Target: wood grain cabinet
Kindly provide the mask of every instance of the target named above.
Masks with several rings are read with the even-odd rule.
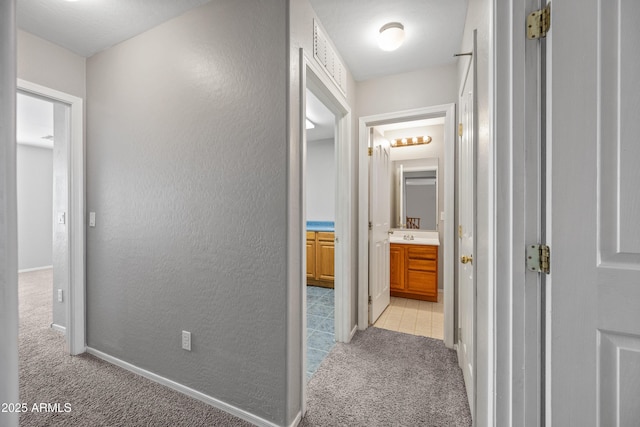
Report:
[[[307,238],[306,242],[307,252],[307,283],[330,288],[334,288],[334,282],[335,234],[332,232],[321,232],[307,231]]]
[[[390,286],[391,296],[430,301],[437,302],[438,296],[438,247],[434,246],[403,244],[392,243],[390,246]]]

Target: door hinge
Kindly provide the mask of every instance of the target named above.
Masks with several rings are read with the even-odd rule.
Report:
[[[458,341],[462,341],[462,328],[458,328],[458,338],[457,336]]]
[[[370,295],[368,298],[368,303],[371,304],[372,304],[372,298]]]
[[[372,230],[372,223],[370,220],[368,223],[368,229],[371,230]]]
[[[460,225],[458,227],[458,237],[461,238],[463,237],[463,227],[464,226]]]
[[[550,4],[549,2],[545,8],[535,11],[528,15],[527,20],[527,35],[528,39],[538,39],[545,38],[550,29],[551,21],[551,13]]]
[[[373,152],[373,148],[372,147],[368,147],[368,156],[372,156]]]
[[[547,274],[551,273],[550,272],[550,250],[549,246],[545,245],[535,244],[537,245],[528,245],[526,252],[526,261],[528,270],[534,272],[539,272]]]
[[[459,137],[462,137],[463,135],[463,123],[459,123],[458,128],[458,133]]]

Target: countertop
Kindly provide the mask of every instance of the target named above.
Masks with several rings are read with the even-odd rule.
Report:
[[[307,231],[333,232],[335,232],[335,223],[332,221],[307,221]]]

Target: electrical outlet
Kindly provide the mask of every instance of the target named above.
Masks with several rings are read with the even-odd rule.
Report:
[[[182,331],[182,349],[189,351],[191,351],[191,333],[187,331]]]
[[[58,303],[59,302],[63,302],[63,291],[62,289],[58,289],[57,296]]]

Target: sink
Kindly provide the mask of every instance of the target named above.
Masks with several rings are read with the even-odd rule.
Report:
[[[393,232],[389,237],[391,243],[422,245],[431,245],[440,246],[439,237],[437,232],[402,230],[394,230]]]

